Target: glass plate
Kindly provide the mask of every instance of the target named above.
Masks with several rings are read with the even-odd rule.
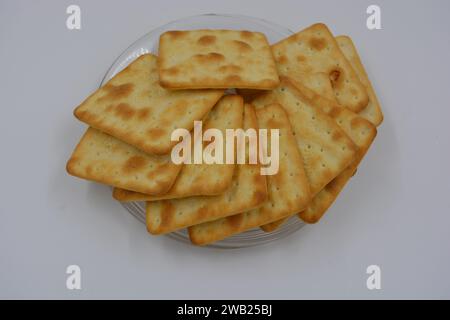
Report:
[[[185,18],[174,21],[153,30],[143,36],[128,47],[114,62],[105,75],[101,83],[101,87],[116,74],[139,56],[149,52],[157,54],[160,33],[170,30],[214,29],[231,29],[257,31],[264,33],[271,44],[292,34],[291,30],[267,21],[246,16],[234,15],[205,14]],[[253,229],[217,242],[205,247],[222,248],[241,248],[265,244],[282,238],[300,229],[304,224],[301,220],[294,216],[285,223],[277,230],[270,233],[267,233],[258,228]],[[145,202],[125,202],[121,204],[126,210],[140,221],[145,224]],[[186,230],[181,230],[166,235],[172,239],[191,244]]]

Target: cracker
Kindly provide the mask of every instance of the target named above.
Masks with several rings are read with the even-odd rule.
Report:
[[[303,166],[303,160],[297,146],[297,141],[293,134],[289,120],[283,108],[278,104],[273,104],[256,110],[259,128],[274,129],[280,129],[279,154],[279,170],[277,174],[272,176],[267,176],[268,194],[268,201],[259,208],[251,211],[189,227],[189,235],[192,242],[199,245],[205,245],[222,239],[226,237],[294,214],[304,209],[310,200],[310,195],[309,184]]]
[[[217,195],[223,193],[231,184],[235,164],[195,164],[193,163],[184,165],[177,179],[171,189],[165,194],[157,196],[153,196],[118,188],[114,188],[113,196],[116,200],[123,201],[152,201],[202,195]],[[233,129],[242,128],[243,122],[243,99],[237,95],[227,95],[222,98],[211,111],[206,118],[203,125],[203,132],[210,128],[219,129],[225,137],[225,129]]]
[[[366,108],[360,111],[359,114],[377,126],[379,126],[383,120],[383,115],[380,104],[376,95],[373,87],[370,81],[366,71],[362,63],[359,55],[353,42],[350,37],[346,36],[337,36],[336,40],[340,48],[344,55],[350,63],[353,68],[361,81],[366,88],[367,92],[369,96],[369,102]]]
[[[316,194],[350,164],[356,154],[357,148],[351,140],[332,118],[315,106],[311,100],[302,92],[297,89],[292,81],[286,77],[282,77],[280,87],[255,99],[253,103],[257,109],[271,103],[280,103],[288,115],[301,154],[310,186],[312,196]]]
[[[316,223],[323,215],[332,204],[345,185],[355,172],[357,167],[369,148],[375,137],[377,132],[376,127],[370,122],[359,115],[349,110],[338,105],[334,102],[316,94],[304,86],[299,83],[294,81],[296,88],[311,99],[314,105],[329,115],[352,140],[358,146],[358,151],[352,163],[342,172],[325,186],[319,193],[315,195],[312,201],[304,211],[299,213],[299,217],[307,223]],[[286,219],[263,226],[264,231],[270,232],[278,228]]]
[[[189,197],[180,199],[164,200],[147,202],[147,230],[153,234],[162,234],[208,221],[220,219],[220,218],[251,210],[259,206],[267,200],[267,194],[266,177],[260,174],[260,164],[248,164],[247,160],[245,164],[237,164],[234,173],[232,185],[225,193],[217,196],[209,196]],[[254,108],[250,105],[245,105],[244,112],[244,128],[257,128],[257,122]]]
[[[279,74],[292,77],[301,82],[303,74],[323,72],[330,76],[336,97],[340,104],[356,112],[360,111],[367,106],[369,99],[366,90],[353,69],[339,48],[338,44],[326,25],[318,23],[313,25],[308,28],[293,35],[273,45],[272,50],[276,61]]]
[[[328,102],[323,98],[319,98],[314,100],[325,112],[333,118],[358,147],[358,151],[354,160],[347,168],[328,184],[316,195],[308,206],[303,212],[299,213],[299,217],[304,221],[308,223],[317,223],[327,210],[333,203],[341,191],[349,180],[354,174],[357,168],[376,136],[377,132],[375,125],[358,114],[354,113],[347,109],[337,106],[333,107],[332,102]]]
[[[159,156],[146,154],[140,150],[94,128],[89,128],[86,132],[75,149],[67,164],[67,170],[70,174],[81,178],[135,191],[151,194],[159,194],[167,192],[174,182],[182,166],[173,164],[169,155]]]
[[[157,68],[157,57],[151,54],[145,54],[138,58],[101,88],[96,91],[74,110],[74,114],[78,119],[96,128],[136,147],[145,152],[155,154],[168,154],[175,143],[170,140],[171,133],[176,128],[184,128],[189,130],[193,128],[194,120],[201,120],[211,109],[223,94],[223,90],[185,90],[176,92],[164,89],[159,84]]]
[[[278,75],[270,47],[264,34],[257,32],[230,30],[204,30],[180,31],[168,31],[161,35],[159,45],[159,70],[161,85],[167,88],[174,89],[225,88],[274,89],[279,83]]]

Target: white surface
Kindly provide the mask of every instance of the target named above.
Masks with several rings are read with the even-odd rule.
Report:
[[[1,124],[0,129],[1,156],[0,177],[0,298],[446,298],[450,298],[450,210],[449,200],[450,126],[450,80],[449,1],[376,1],[381,6],[383,31],[368,31],[365,25],[366,9],[372,1],[273,1],[126,1],[79,1],[0,1]],[[164,237],[150,237],[142,225],[112,200],[109,188],[70,177],[65,172],[65,163],[85,127],[72,117],[72,111],[99,83],[106,70],[122,50],[140,36],[157,26],[181,17],[208,12],[243,14],[267,19],[297,31],[319,20],[327,23],[335,33],[351,35],[358,47],[384,108],[385,119],[373,146],[354,178],[322,221],[272,245],[235,251],[215,250],[191,247]],[[65,286],[65,268],[71,264],[79,264],[82,270],[82,291],[68,291]],[[70,31],[65,28],[66,7],[73,3],[80,5],[82,12],[82,31]],[[366,266],[378,264],[382,270],[382,290],[369,291],[366,287]]]

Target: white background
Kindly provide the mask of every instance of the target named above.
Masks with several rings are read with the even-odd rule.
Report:
[[[450,37],[450,2],[446,1],[209,1],[1,1],[0,6],[0,164],[0,298],[371,298],[450,298],[450,180],[449,174],[450,152]],[[72,117],[72,110],[97,87],[110,64],[133,41],[155,27],[181,17],[210,12],[243,14],[267,19],[297,31],[317,21],[326,22],[336,34],[350,34],[357,45],[384,109],[385,121],[379,129],[378,137],[354,178],[319,225],[306,227],[294,235],[267,246],[229,251],[198,248],[179,243],[165,237],[150,237],[143,226],[112,199],[109,188],[68,176],[65,171],[65,163],[86,126]],[[68,291],[65,286],[65,268],[72,263],[82,268],[82,291]],[[381,6],[383,31],[369,31],[366,27],[366,8],[373,3]],[[66,7],[78,3],[82,12],[82,31],[69,31],[66,27]],[[366,266],[378,264],[382,271],[382,290],[369,291],[366,287]]]

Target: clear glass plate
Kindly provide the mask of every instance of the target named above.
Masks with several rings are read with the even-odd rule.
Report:
[[[214,29],[230,29],[256,31],[264,33],[271,44],[292,34],[291,30],[267,21],[246,16],[234,15],[205,14],[185,18],[174,21],[153,30],[143,36],[128,47],[114,62],[105,75],[102,81],[101,86],[139,56],[149,52],[157,54],[160,33],[170,30]],[[277,230],[270,233],[267,233],[258,228],[253,229],[233,236],[206,247],[223,248],[241,248],[265,244],[282,238],[300,229],[304,224],[301,220],[296,217],[292,217]],[[121,204],[126,210],[140,221],[145,224],[145,202],[125,202]],[[172,239],[191,244],[186,230],[181,230],[166,235]]]

